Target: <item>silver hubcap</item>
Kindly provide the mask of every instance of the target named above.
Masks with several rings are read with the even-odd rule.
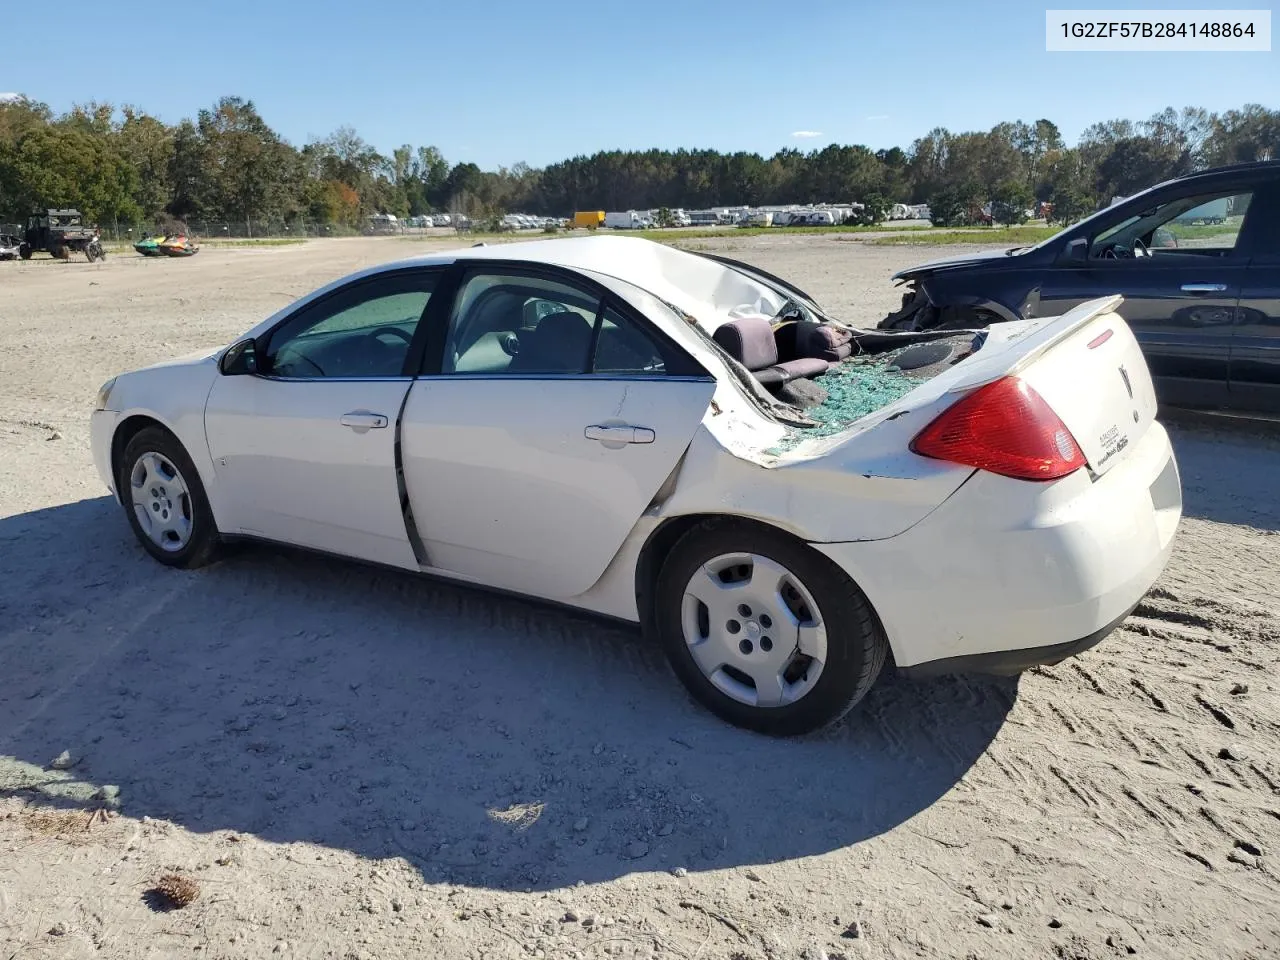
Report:
[[[820,611],[810,592],[795,574],[776,561],[755,553],[721,555],[700,566],[686,586],[682,603],[682,629],[692,657],[704,675],[725,695],[750,706],[777,707],[798,701],[812,689],[820,677],[827,655],[827,637]]]
[[[157,453],[145,453],[136,460],[130,475],[131,497],[135,515],[142,530],[151,541],[166,551],[175,552],[185,547],[191,537],[193,522],[190,493],[184,479],[170,460]]]

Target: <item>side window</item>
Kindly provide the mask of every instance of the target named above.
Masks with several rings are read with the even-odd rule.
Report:
[[[1210,199],[1174,216],[1155,231],[1155,246],[1182,249],[1204,248],[1230,251],[1235,247],[1252,197],[1249,192]]]
[[[1173,253],[1186,253],[1223,256],[1235,249],[1252,196],[1247,193],[1203,195],[1172,200],[1151,211],[1129,217],[1099,234],[1091,244],[1090,257],[1104,259],[1125,259]]]
[[[617,374],[662,376],[667,372],[663,356],[648,335],[629,320],[611,308],[607,306],[601,318],[592,372],[599,374]]]
[[[473,273],[463,282],[452,314],[442,367],[443,373],[494,374],[580,374],[586,372],[595,321],[601,304],[598,295],[565,283],[532,276]]]
[[[302,311],[273,332],[269,339],[262,374],[288,378],[379,378],[400,376],[415,332],[440,274],[434,270],[358,282],[351,288]]]

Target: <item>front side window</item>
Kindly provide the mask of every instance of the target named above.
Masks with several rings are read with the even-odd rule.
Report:
[[[662,375],[667,371],[662,354],[642,328],[592,290],[555,280],[515,274],[474,273],[462,282],[451,319],[442,366],[443,374],[528,375]]]
[[[402,376],[412,339],[434,288],[438,274],[432,271],[365,281],[301,311],[270,335],[260,372],[270,376],[290,378],[381,378]]]
[[[1166,202],[1152,210],[1131,216],[1101,232],[1091,243],[1090,257],[1101,259],[1122,259],[1152,257],[1179,253],[1210,256],[1228,256],[1235,250],[1252,197],[1247,191],[1182,198]]]

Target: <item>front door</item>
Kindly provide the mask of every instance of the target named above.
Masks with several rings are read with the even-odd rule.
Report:
[[[561,600],[582,594],[596,582],[686,450],[715,390],[714,380],[627,307],[588,285],[494,266],[473,268],[462,277],[438,371],[415,381],[404,412],[402,446],[405,481],[414,518],[430,567],[491,585]]]
[[[421,270],[390,273],[357,282],[299,310],[261,340],[256,350],[257,374],[219,377],[209,397],[204,418],[220,496],[231,531],[412,569],[418,566],[408,537],[397,475],[395,426],[412,380],[406,373],[411,343],[440,272]]]

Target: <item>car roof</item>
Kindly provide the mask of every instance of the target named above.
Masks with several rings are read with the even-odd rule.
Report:
[[[592,236],[523,241],[462,248],[389,263],[372,269],[371,273],[417,265],[440,265],[468,259],[513,261],[571,269],[623,281],[673,305],[696,319],[708,333],[730,318],[732,309],[758,303],[770,316],[783,306],[785,298],[751,277],[723,263],[663,244],[636,237]]]
[[[1147,190],[1153,190],[1161,188],[1177,183],[1193,182],[1201,179],[1215,179],[1221,177],[1234,177],[1239,175],[1257,171],[1274,173],[1280,176],[1280,160],[1263,160],[1224,165],[1194,172],[1166,180],[1152,186]]]

